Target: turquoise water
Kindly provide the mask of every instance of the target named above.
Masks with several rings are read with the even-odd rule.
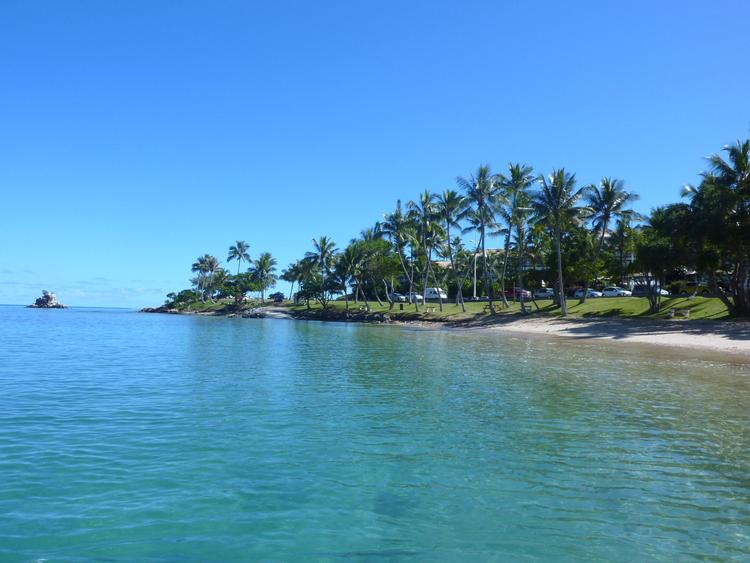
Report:
[[[422,331],[396,327],[152,315],[113,310],[78,309],[51,311],[0,306],[0,560],[194,561],[268,559],[442,560],[579,559],[633,560],[746,559],[750,556],[750,370],[745,366],[664,357],[632,348],[611,348],[479,333]]]

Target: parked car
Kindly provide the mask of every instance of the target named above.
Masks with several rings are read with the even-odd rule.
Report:
[[[406,295],[408,303],[413,303],[418,302],[420,303],[424,301],[423,295],[419,293],[413,292],[410,293]]]
[[[633,287],[632,294],[633,297],[647,297],[649,293],[649,285],[640,284]],[[668,296],[671,294],[666,290],[658,286],[654,289],[662,296]]]
[[[542,288],[534,291],[534,299],[550,299],[554,298],[555,293],[553,288]]]
[[[598,298],[603,296],[602,292],[597,291],[590,288],[587,291],[587,297],[592,298]],[[584,291],[583,289],[579,289],[575,291],[573,298],[579,298],[583,297]]]
[[[515,287],[511,289],[506,289],[504,293],[506,299],[525,299],[523,300],[531,299],[531,292],[525,289]]]
[[[612,286],[606,287],[602,290],[602,297],[628,297],[632,295],[632,292],[623,288],[616,286]]]
[[[710,297],[712,293],[706,284],[701,283],[694,281],[683,281],[685,280],[675,282],[670,285],[671,294],[684,296],[697,295],[704,297]]]
[[[396,292],[392,292],[388,294],[389,299],[394,302],[406,302],[407,300],[406,296],[400,293]]]
[[[428,287],[425,291],[425,296],[427,300],[447,299],[448,297],[445,291],[441,288]]]

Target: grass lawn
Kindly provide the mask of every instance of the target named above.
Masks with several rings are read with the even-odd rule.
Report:
[[[728,317],[728,311],[718,298],[710,298],[696,297],[692,299],[685,297],[662,297],[660,312],[654,315],[648,313],[648,302],[647,298],[622,297],[613,298],[590,298],[583,304],[578,304],[578,299],[567,299],[569,317],[591,318],[609,317],[668,318],[670,309],[674,308],[678,311],[690,310],[690,319],[724,319]],[[390,312],[387,302],[381,307],[375,300],[369,303],[371,314],[387,313],[395,320],[466,320],[490,314],[486,309],[487,302],[466,302],[467,313],[463,313],[461,307],[451,303],[444,303],[442,313],[437,302],[420,305],[418,314],[413,304],[403,304],[403,312],[397,303]],[[551,300],[540,300],[538,312],[533,303],[527,303],[527,307],[537,314],[560,316],[560,310],[554,307]],[[495,310],[502,315],[520,313],[520,304],[511,303],[509,309],[503,309],[501,303],[495,303]],[[344,311],[345,305],[344,301],[334,301],[329,304],[329,309],[336,311]],[[363,303],[356,304],[349,302],[350,312],[357,313],[362,311]],[[306,311],[306,305],[290,306],[293,311],[302,312]],[[311,306],[316,312],[322,308],[319,304],[311,302]]]

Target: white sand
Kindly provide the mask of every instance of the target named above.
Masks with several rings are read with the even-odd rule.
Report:
[[[604,341],[614,341],[638,344],[655,345],[699,352],[727,353],[736,356],[743,356],[750,362],[750,322],[682,321],[668,321],[625,319],[580,319],[520,318],[516,317],[505,322],[494,323],[481,328],[482,330],[501,331]]]

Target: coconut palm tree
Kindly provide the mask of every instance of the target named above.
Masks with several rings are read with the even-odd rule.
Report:
[[[336,251],[336,246],[333,240],[324,235],[317,239],[313,239],[314,250],[306,252],[305,259],[313,263],[322,271],[329,274],[333,262],[333,258]]]
[[[423,297],[426,303],[427,297],[427,284],[431,273],[437,287],[437,281],[432,268],[432,251],[440,242],[442,230],[439,224],[439,217],[436,211],[436,196],[426,189],[420,196],[418,201],[409,201],[407,206],[417,228],[417,235],[421,249],[425,257],[425,269],[423,273]],[[442,299],[438,290],[440,312],[444,310]]]
[[[245,241],[237,240],[235,244],[229,247],[227,262],[234,260],[237,260],[238,266],[237,275],[239,275],[242,262],[250,263],[249,246]]]
[[[213,275],[219,267],[219,262],[213,255],[205,254],[198,258],[196,262],[192,264],[191,269],[192,272],[197,273],[196,284],[201,294],[201,299],[205,302],[207,291],[211,284],[211,279]]]
[[[478,219],[478,229],[483,262],[483,283],[485,292],[488,296],[490,310],[494,315],[493,293],[489,278],[489,271],[487,265],[486,242],[487,230],[496,223],[496,216],[504,200],[501,195],[500,186],[497,177],[493,176],[488,165],[482,165],[477,169],[476,173],[468,178],[458,177],[457,184],[466,193],[466,201],[475,211],[475,219]]]
[[[277,262],[269,252],[264,252],[253,262],[252,273],[259,285],[261,293],[261,301],[264,302],[264,293],[266,289],[273,286],[277,278],[275,274]]]
[[[568,224],[577,219],[580,211],[576,204],[581,197],[583,189],[575,187],[576,182],[575,175],[567,173],[563,168],[554,170],[548,177],[539,176],[540,190],[535,194],[532,204],[535,215],[535,221],[543,223],[553,234],[557,260],[558,280],[558,296],[563,318],[567,315],[567,309],[562,264],[561,241],[563,232]]]
[[[586,206],[585,217],[591,221],[595,233],[599,235],[598,243],[593,258],[593,264],[596,264],[600,256],[609,227],[610,222],[614,219],[619,220],[627,216],[632,216],[634,212],[630,209],[625,209],[628,205],[639,198],[636,194],[626,191],[622,180],[606,177],[601,180],[598,186],[591,184],[584,189],[585,193]],[[582,296],[579,302],[585,303],[587,296],[590,281],[586,278]]]
[[[436,212],[442,221],[445,232],[447,255],[449,259],[451,267],[451,273],[457,286],[456,297],[456,305],[460,304],[464,313],[466,311],[463,299],[462,284],[460,284],[460,277],[456,267],[454,252],[454,248],[451,237],[451,227],[460,231],[460,226],[459,221],[465,209],[465,201],[464,197],[454,190],[444,190],[442,194],[438,195],[436,199]]]
[[[408,214],[404,213],[402,209],[401,200],[397,200],[395,211],[389,214],[385,214],[381,227],[383,234],[389,238],[393,247],[396,251],[405,276],[409,284],[409,297],[413,296],[414,286],[413,261],[409,269],[404,256],[407,244],[415,240],[414,231],[414,224]],[[415,311],[419,312],[419,305],[417,299],[414,299]]]
[[[710,169],[702,174],[702,182],[698,188],[686,186],[682,194],[691,197],[691,206],[699,224],[703,226],[705,242],[720,249],[721,259],[727,270],[728,293],[724,291],[716,284],[714,267],[710,270],[709,280],[714,292],[719,296],[732,315],[750,316],[750,140],[738,141],[733,145],[723,147],[727,155],[726,161],[719,153],[708,157]]]
[[[503,304],[507,307],[508,305],[505,295],[505,281],[510,249],[511,235],[515,225],[517,232],[519,219],[528,215],[528,190],[536,180],[531,166],[517,164],[509,164],[509,172],[507,176],[501,174],[498,179],[505,199],[505,204],[501,207],[500,215],[505,224],[505,228],[499,234],[505,234],[504,253],[504,259],[500,279]]]
[[[287,268],[283,270],[280,279],[281,279],[290,283],[290,287],[289,300],[293,300],[294,290],[294,284],[300,281],[302,273],[302,269],[300,261],[295,261],[287,266]]]
[[[333,271],[344,293],[346,311],[349,312],[349,302],[347,286],[352,279],[356,287],[356,293],[359,294],[360,288],[360,271],[363,258],[359,243],[355,242],[347,246],[344,251],[337,255],[335,266]],[[367,307],[367,302],[365,297],[365,303]]]

